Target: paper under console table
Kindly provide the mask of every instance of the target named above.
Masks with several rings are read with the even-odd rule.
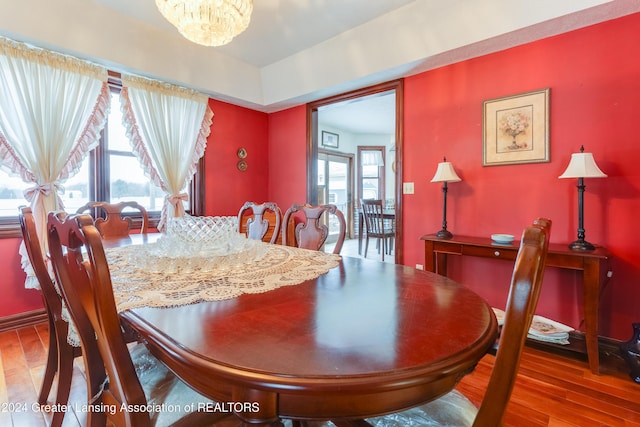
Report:
[[[565,244],[557,244],[551,243],[549,247],[546,266],[582,271],[583,305],[586,349],[590,369],[595,374],[599,374],[598,327],[600,290],[607,270],[607,262],[610,256],[606,248],[598,247],[592,251],[573,251]],[[455,236],[450,239],[441,239],[432,234],[420,237],[425,243],[425,259],[424,266],[425,270],[447,276],[447,255],[458,255],[489,258],[511,261],[515,261],[519,245],[519,241],[506,245],[495,243],[489,238],[462,236]]]

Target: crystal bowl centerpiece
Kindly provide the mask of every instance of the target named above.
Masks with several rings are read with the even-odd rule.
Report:
[[[238,232],[237,217],[211,216],[198,217],[186,215],[180,218],[172,218],[168,220],[165,234],[154,243],[143,246],[135,255],[137,264],[142,265],[153,271],[177,272],[202,271],[229,268],[260,259],[266,252],[266,247],[262,242],[247,239],[245,235]]]

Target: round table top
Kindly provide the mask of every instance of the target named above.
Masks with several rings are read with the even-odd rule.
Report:
[[[123,320],[141,335],[153,353],[196,389],[214,399],[237,399],[239,389],[268,406],[267,400],[257,396],[263,394],[277,395],[277,404],[266,411],[277,416],[300,418],[365,416],[397,410],[432,399],[452,389],[460,378],[471,370],[494,342],[497,335],[497,323],[490,307],[485,300],[467,288],[445,277],[403,266],[343,256],[340,265],[316,279],[258,294],[246,294],[233,299],[168,308],[139,308],[122,313]],[[344,400],[345,393],[351,395],[355,401]]]

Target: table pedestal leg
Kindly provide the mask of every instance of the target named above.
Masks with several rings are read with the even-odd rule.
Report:
[[[241,421],[241,426],[264,427],[281,427],[282,423],[279,418],[277,412],[277,394],[258,390],[234,389],[233,394],[233,401],[242,403],[245,410],[241,412],[235,412],[235,414]]]

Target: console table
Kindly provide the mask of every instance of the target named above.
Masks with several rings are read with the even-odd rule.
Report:
[[[565,244],[558,244],[550,243],[546,265],[566,269],[582,271],[583,296],[583,305],[586,349],[590,368],[594,374],[599,374],[598,329],[598,325],[600,290],[604,276],[607,271],[606,262],[610,256],[606,248],[598,247],[592,251],[573,251]],[[519,245],[519,240],[507,245],[495,243],[489,238],[462,236],[455,236],[450,239],[441,239],[433,235],[426,235],[421,237],[425,244],[425,259],[424,266],[425,270],[447,276],[447,255],[458,255],[489,258],[511,261],[515,261]]]

